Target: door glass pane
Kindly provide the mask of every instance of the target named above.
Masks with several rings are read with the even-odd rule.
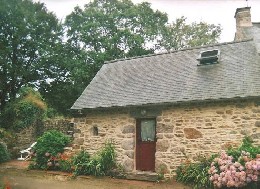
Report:
[[[155,137],[155,120],[142,120],[141,123],[141,137],[142,141],[154,141]]]

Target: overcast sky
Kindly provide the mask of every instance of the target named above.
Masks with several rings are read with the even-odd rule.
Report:
[[[187,17],[188,22],[197,22],[204,21],[211,24],[221,24],[223,29],[220,41],[225,42],[232,41],[234,37],[235,29],[235,21],[234,16],[236,8],[250,6],[251,8],[252,22],[260,22],[260,0],[202,0],[132,0],[132,2],[137,3],[144,1],[150,2],[153,9],[157,9],[168,14],[170,22],[182,16]],[[70,14],[73,10],[76,5],[78,5],[83,8],[84,4],[90,2],[90,0],[40,0],[41,2],[45,3],[48,9],[53,12],[61,19],[65,19],[66,15]],[[39,1],[39,0],[32,0],[35,1]]]

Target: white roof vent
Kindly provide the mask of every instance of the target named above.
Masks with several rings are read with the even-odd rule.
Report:
[[[220,55],[220,51],[217,49],[213,49],[215,50],[209,50],[200,52],[200,54],[198,58],[197,59],[199,62],[198,66],[199,65],[206,65],[219,63]]]

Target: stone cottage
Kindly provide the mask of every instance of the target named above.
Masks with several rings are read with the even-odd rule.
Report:
[[[163,167],[168,175],[187,158],[193,159],[200,155],[207,155],[224,149],[231,145],[239,145],[246,134],[250,136],[260,145],[260,23],[251,23],[250,7],[237,8],[235,15],[237,26],[237,30],[234,42],[223,43],[214,45],[185,49],[171,52],[113,61],[104,65],[71,108],[75,113],[74,123],[75,131],[74,136],[75,140],[74,149],[86,149],[93,154],[107,140],[113,140],[117,153],[117,159],[129,172],[142,171],[152,171],[159,172]]]

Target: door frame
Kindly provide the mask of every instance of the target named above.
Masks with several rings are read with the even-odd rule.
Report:
[[[155,171],[155,161],[156,145],[157,140],[156,133],[157,121],[156,117],[145,117],[143,118],[136,118],[136,132],[135,141],[136,143],[135,147],[136,145],[135,154],[135,169],[138,170],[139,170],[138,168],[140,167],[141,159],[139,159],[139,154],[140,156],[139,152],[141,132],[141,122],[145,120],[154,120],[155,124],[155,137],[153,142],[154,146],[154,151],[152,159],[153,163],[153,170],[148,170],[151,171]]]

